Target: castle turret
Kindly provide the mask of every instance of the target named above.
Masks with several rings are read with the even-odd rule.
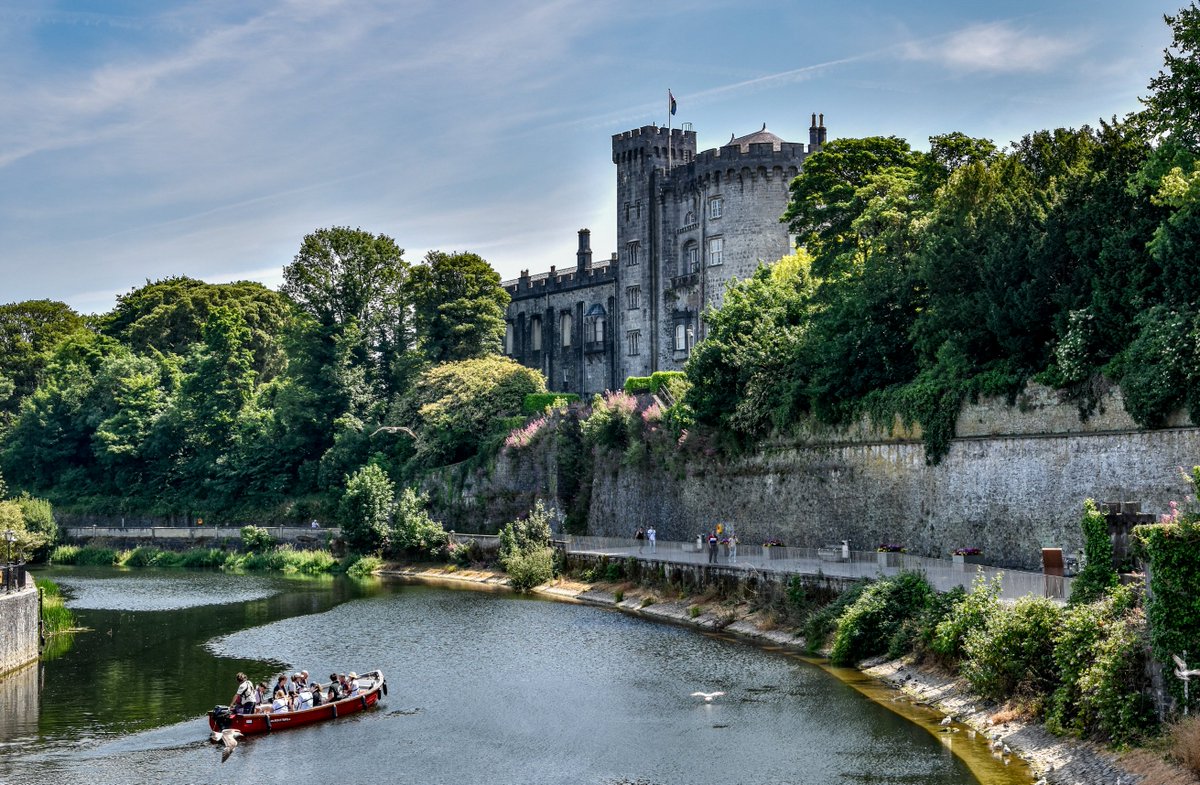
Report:
[[[819,135],[819,130],[817,124],[817,114],[814,112],[811,117],[811,124],[809,130],[809,152],[815,152],[821,143]]]

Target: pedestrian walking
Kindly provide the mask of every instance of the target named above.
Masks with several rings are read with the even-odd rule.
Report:
[[[737,563],[737,538],[735,534],[731,533],[728,538],[730,559],[731,563]]]
[[[646,537],[649,544],[651,554],[656,553],[656,530],[652,524],[646,531]]]
[[[637,542],[638,548],[638,552],[642,553],[644,548],[646,535],[644,531],[641,527],[638,527],[635,534],[635,539]]]
[[[708,539],[709,552],[708,563],[717,564],[718,544],[718,539],[716,533],[711,532]]]

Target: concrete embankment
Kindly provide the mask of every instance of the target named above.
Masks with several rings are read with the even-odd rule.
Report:
[[[819,666],[873,700],[937,735],[985,784],[1030,782],[1039,777],[1051,785],[1133,784],[1144,780],[1137,754],[1118,756],[1095,744],[1051,735],[1042,725],[1007,716],[998,705],[990,705],[970,693],[963,681],[938,670],[917,667],[905,659],[864,661],[857,669],[831,667],[822,660],[803,656],[805,641],[796,629],[775,626],[769,615],[754,611],[750,602],[721,599],[712,580],[696,582],[700,592],[689,594],[650,588],[632,583],[587,583],[561,578],[534,591],[538,596],[609,607],[656,621],[685,625],[744,639],[761,646],[787,651]],[[424,582],[468,584],[492,590],[504,590],[508,582],[502,573],[488,570],[466,570],[429,566],[389,565],[379,574]],[[1012,750],[1012,756],[990,750],[990,744],[997,737]],[[1194,783],[1185,772],[1176,769],[1170,783]],[[940,725],[945,716],[954,718],[949,726]]]

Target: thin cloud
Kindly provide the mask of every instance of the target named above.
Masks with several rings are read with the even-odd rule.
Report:
[[[966,71],[1003,73],[1048,71],[1079,52],[1083,47],[1083,42],[1074,39],[1031,33],[1005,22],[972,25],[940,38],[908,43],[902,49],[903,56],[908,60],[934,62],[949,68]]]

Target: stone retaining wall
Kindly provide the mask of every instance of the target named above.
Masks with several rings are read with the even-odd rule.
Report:
[[[38,595],[32,575],[26,574],[25,588],[16,592],[0,594],[0,679],[37,660],[39,653],[39,606]]]

